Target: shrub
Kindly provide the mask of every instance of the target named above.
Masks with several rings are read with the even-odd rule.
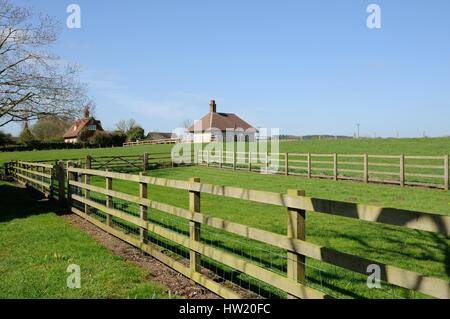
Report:
[[[126,139],[126,135],[122,133],[118,132],[112,132],[96,131],[93,136],[90,137],[88,141],[89,143],[90,144],[103,147],[120,146],[122,146]]]
[[[28,125],[26,125],[20,135],[18,139],[19,143],[28,146],[32,146],[36,144],[37,142],[35,138],[28,127]]]
[[[137,126],[135,127],[134,127],[127,132],[127,140],[130,141],[134,141],[141,140],[145,138],[145,132],[143,128],[138,126]]]
[[[0,146],[6,145],[10,145],[15,144],[15,142],[14,138],[11,134],[5,133],[1,131],[0,132]]]

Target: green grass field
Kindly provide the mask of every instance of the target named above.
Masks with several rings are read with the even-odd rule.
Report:
[[[390,226],[381,225],[314,213],[307,213],[307,240],[318,244],[450,281],[450,240],[438,235]],[[280,176],[270,176],[241,171],[237,172],[203,167],[183,167],[150,171],[147,175],[186,180],[191,177],[200,177],[202,182],[284,193],[289,189],[305,189],[307,196],[429,212],[446,215],[450,215],[450,197],[448,191],[381,185]],[[284,142],[280,144],[280,152],[349,153],[428,155],[442,155],[450,153],[450,138],[437,139],[337,140]],[[307,283],[336,297],[351,298],[422,298],[420,294],[384,285],[382,290],[369,290],[365,284],[366,277],[349,272],[333,266],[307,259]],[[202,199],[202,213],[282,234],[286,233],[286,210],[276,207],[205,195]],[[286,271],[286,251],[274,249],[262,244],[226,234],[204,227],[202,231],[202,241],[240,255],[276,272],[282,273]],[[133,155],[145,153],[169,152],[173,145],[154,145],[128,148],[10,153],[0,153],[0,163],[10,160],[42,160],[83,157],[88,154],[93,156],[120,155]],[[152,186],[149,190],[150,198],[188,209],[188,197],[187,192]],[[232,280],[264,290],[269,297],[281,296],[274,287],[266,287],[243,275],[235,273],[226,267],[204,259],[203,264],[217,273],[219,269]],[[149,219],[183,234],[188,234],[188,226],[186,221],[161,212],[151,211]],[[152,241],[165,247],[175,255],[186,256],[187,251],[175,243],[153,236]],[[138,191],[138,184],[122,181],[114,181],[114,190],[136,195]],[[137,204],[117,201],[117,207],[138,216]],[[116,226],[131,234],[136,233],[136,228],[116,219]],[[94,178],[93,184],[104,186],[105,180]],[[105,200],[103,195],[92,193],[99,201]],[[98,213],[100,220],[105,216]]]
[[[303,153],[322,153],[363,154],[365,153],[387,155],[391,154],[424,155],[444,155],[450,153],[450,138],[430,138],[428,139],[372,139],[350,140],[317,140],[284,142],[280,143],[280,152]],[[5,162],[15,160],[30,161],[53,160],[68,158],[82,158],[87,155],[96,156],[125,155],[141,155],[145,152],[154,153],[168,152],[172,149],[173,145],[147,145],[145,146],[108,148],[102,149],[51,150],[45,151],[9,152],[0,152],[0,166]]]
[[[362,222],[355,220],[314,213],[307,213],[307,240],[321,245],[450,281],[450,240],[438,235],[396,227]],[[150,171],[148,175],[173,179],[187,180],[191,177],[200,177],[202,182],[279,192],[284,193],[289,189],[303,189],[309,196],[323,198],[416,210],[446,215],[450,214],[449,196],[447,191],[420,189],[402,188],[391,186],[317,180],[280,176],[273,176],[200,167],[189,167]],[[382,290],[369,290],[365,284],[365,277],[313,260],[307,260],[308,281],[310,285],[339,298],[418,298],[424,296],[385,285]],[[203,195],[202,200],[202,213],[281,234],[286,233],[286,212],[283,208],[208,195]],[[207,243],[245,257],[276,272],[283,273],[287,270],[285,252],[265,245],[203,227],[202,240]],[[188,192],[152,186],[149,189],[151,199],[188,209]],[[153,221],[186,235],[188,234],[187,221],[161,212],[152,211],[149,218]],[[125,181],[114,181],[112,189],[126,193],[138,195],[138,184]],[[183,256],[187,256],[187,251],[175,244],[157,237],[154,242]],[[138,206],[133,203],[117,201],[117,207],[138,217]],[[115,225],[132,234],[137,232],[137,228],[125,223]],[[228,268],[205,260],[205,265],[214,270]],[[252,280],[245,276],[235,274],[236,278],[245,285]],[[92,180],[95,185],[103,186],[105,181],[100,178]],[[278,295],[276,291],[267,288],[269,298]],[[101,194],[90,193],[99,200],[105,199]],[[256,284],[258,290],[262,288]]]
[[[53,213],[47,203],[37,202],[35,198],[31,198],[26,190],[4,182],[0,182],[0,298],[162,298],[167,297],[162,288],[148,281],[149,274],[141,268],[114,255],[108,251],[87,234],[71,225],[69,222]],[[81,289],[67,289],[66,280],[69,275],[66,271],[69,264],[78,264],[81,268]]]

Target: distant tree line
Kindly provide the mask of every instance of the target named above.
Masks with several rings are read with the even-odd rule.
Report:
[[[276,136],[281,140],[321,140],[340,139],[352,139],[354,138],[349,136],[345,136],[337,135],[339,136],[331,135],[307,135],[303,136],[289,135],[278,135],[280,136]]]
[[[41,116],[35,123],[30,126],[26,120],[19,136],[15,137],[10,134],[7,134],[0,131],[0,150],[5,151],[36,150],[53,149],[79,148],[100,147],[108,147],[121,146],[128,141],[137,141],[145,139],[145,131],[134,119],[122,120],[117,123],[115,131],[91,131],[86,127],[81,131],[78,137],[79,142],[74,145],[65,142],[63,137],[65,133],[71,126],[76,119],[66,116]],[[90,112],[85,111],[85,117],[89,117],[93,111],[93,107],[90,107]]]

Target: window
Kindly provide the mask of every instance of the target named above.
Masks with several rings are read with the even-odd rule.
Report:
[[[96,125],[89,125],[88,128],[89,131],[96,131]]]

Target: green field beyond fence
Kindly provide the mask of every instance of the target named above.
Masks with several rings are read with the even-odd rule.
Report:
[[[390,184],[439,188],[449,190],[449,155],[439,156],[420,156],[355,154],[327,154],[271,153],[245,152],[214,150],[216,151],[198,151],[195,155],[195,163],[199,165],[205,165],[210,167],[225,168],[240,170],[254,171],[267,174],[283,174],[287,176],[300,176],[310,178],[321,178],[337,180],[346,180],[359,181],[367,183],[385,183]]]
[[[300,190],[278,192],[246,189],[241,187],[210,184],[198,179],[182,180],[80,168],[69,165],[64,173],[62,164],[58,168],[30,163],[12,163],[8,168],[10,174],[18,180],[33,186],[39,190],[48,189],[50,194],[63,201],[68,197],[71,210],[108,232],[138,247],[195,281],[224,297],[246,297],[349,298],[421,298],[425,297],[450,298],[449,271],[449,247],[450,217],[413,210],[408,210],[307,196]],[[280,189],[282,180],[289,184],[286,176],[265,176],[243,172],[221,171],[216,169],[189,167],[149,171],[150,176],[174,172],[213,172],[214,180],[229,176],[237,183],[241,180],[265,180],[269,189]],[[383,289],[369,289],[366,284],[368,266],[373,264],[380,266]],[[418,194],[427,190],[407,190],[397,187],[360,184],[366,188],[386,189],[386,193],[407,192]],[[446,191],[428,190],[426,194],[444,199]],[[70,187],[66,190],[62,186],[52,191],[53,185],[67,184],[63,180],[67,174]],[[345,189],[343,182],[316,181],[317,185],[336,184]]]

